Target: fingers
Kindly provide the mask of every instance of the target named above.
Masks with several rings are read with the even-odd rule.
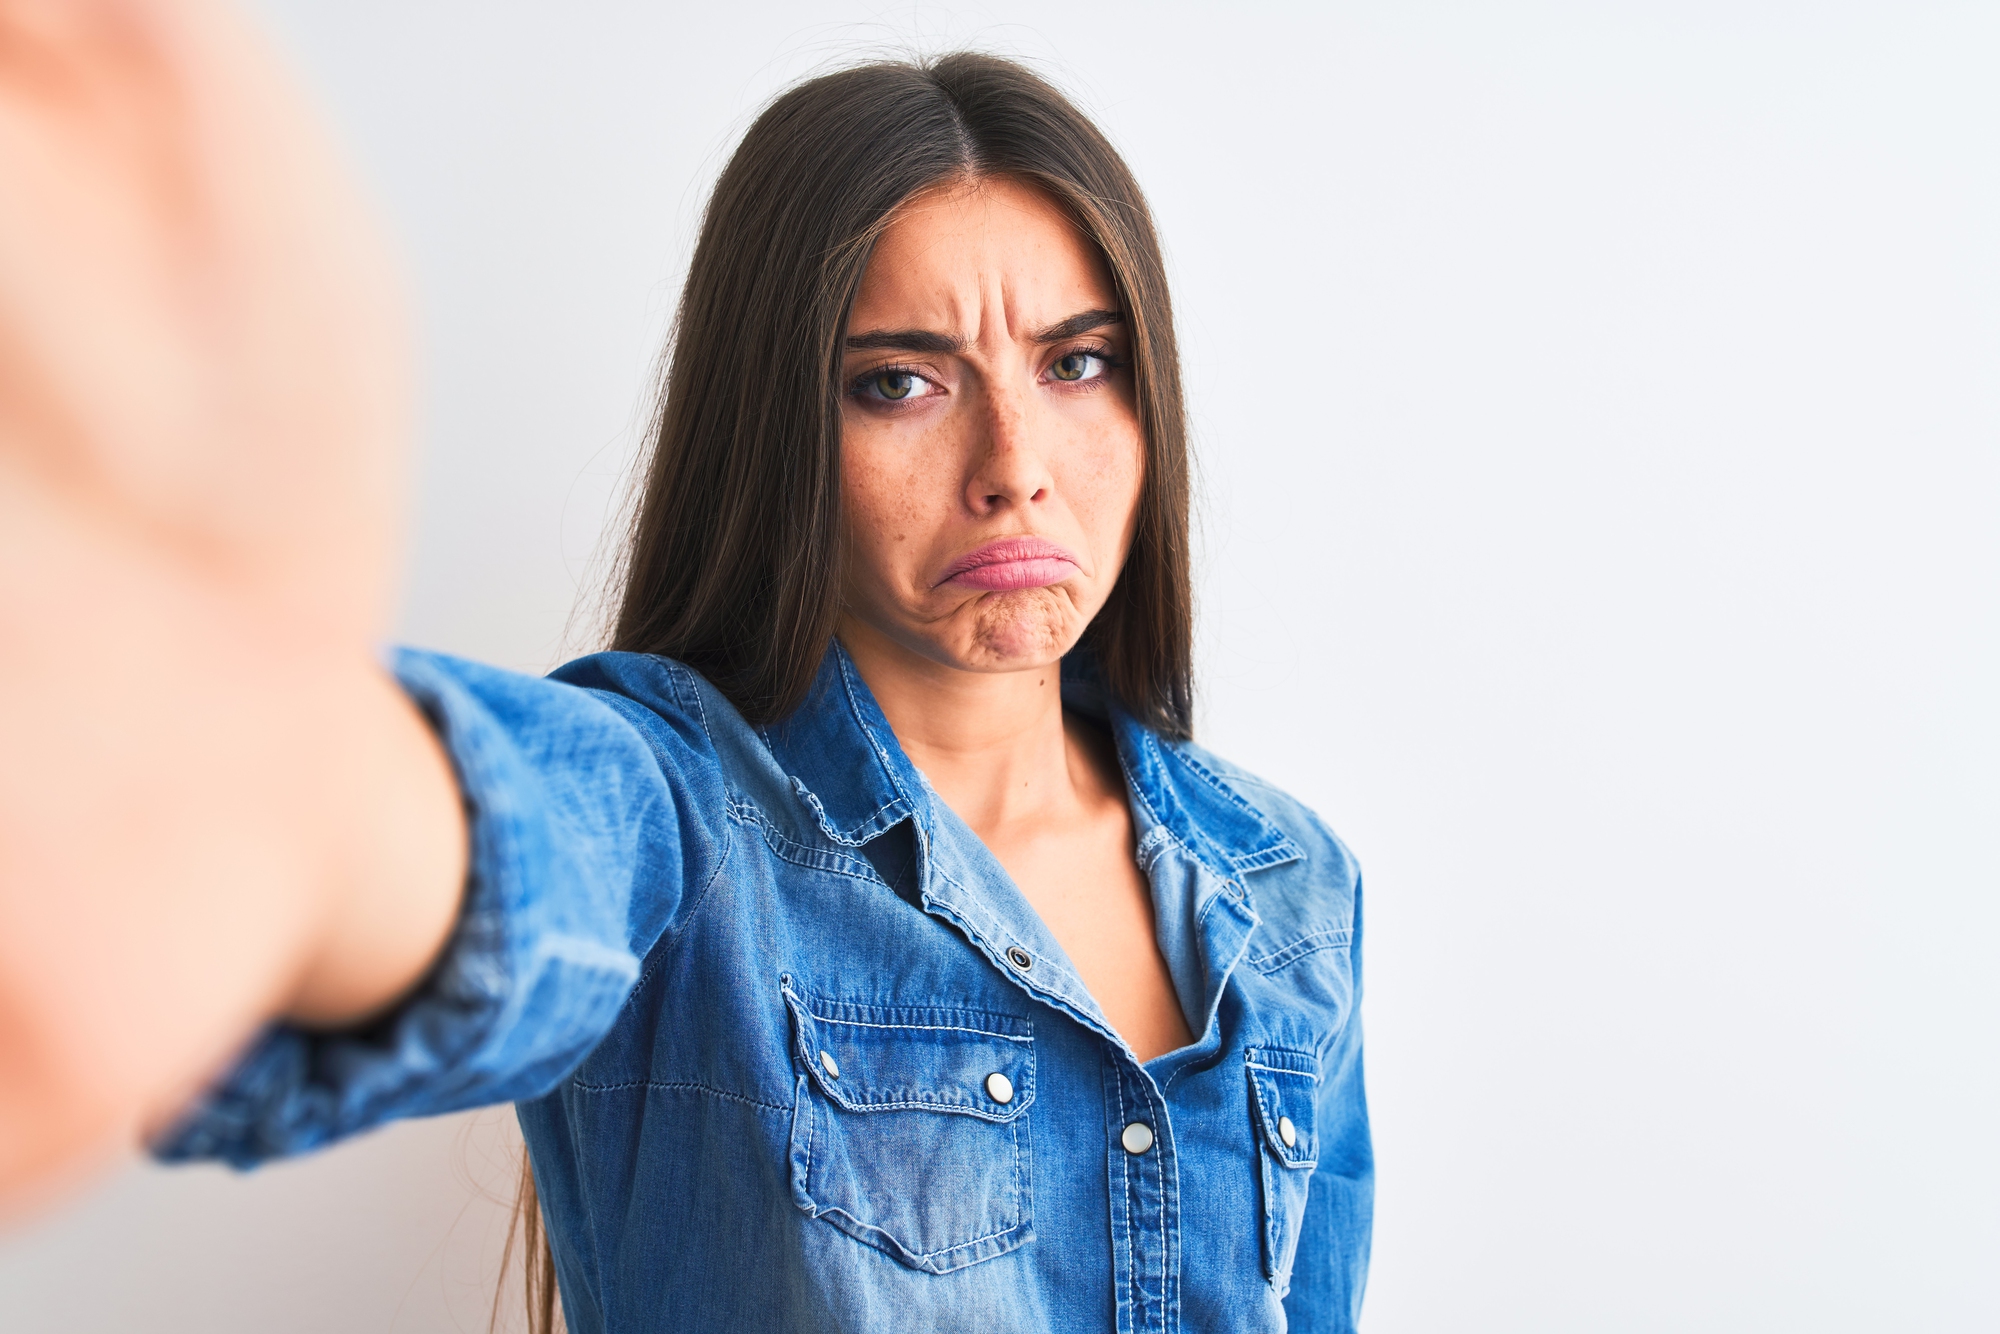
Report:
[[[171,326],[174,305],[160,289],[185,269],[186,217],[191,211],[186,109],[165,53],[127,6],[7,0],[0,4],[0,191],[10,202],[0,217],[0,447],[14,464],[26,464],[74,488],[93,473],[92,441],[112,432],[95,419],[87,383],[118,385],[137,414],[157,423],[154,434],[185,434],[186,403],[175,410],[169,399],[196,379]]]
[[[361,559],[361,578],[385,585],[406,417],[406,356],[397,288],[378,235],[330,144],[257,34],[221,5],[120,0],[0,0],[0,231],[0,485],[38,486],[55,502],[92,509],[124,528],[148,527],[163,546],[300,579],[302,569]]]

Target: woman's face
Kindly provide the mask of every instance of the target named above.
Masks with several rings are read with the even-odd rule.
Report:
[[[1050,664],[1073,646],[1114,585],[1132,540],[1143,473],[1143,442],[1128,366],[1129,339],[1108,270],[1097,251],[1046,196],[1005,179],[986,179],[918,197],[900,211],[874,249],[850,317],[843,366],[842,480],[850,550],[842,633],[873,632],[937,664],[975,671],[1008,671]]]

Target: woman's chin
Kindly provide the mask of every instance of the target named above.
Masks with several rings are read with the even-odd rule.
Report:
[[[843,617],[841,633],[851,652],[894,645],[935,663],[968,672],[990,673],[1028,670],[1055,665],[1080,639],[1089,619],[1063,589],[1045,587],[1001,593],[987,593],[946,610],[943,615],[925,618],[907,613],[873,618],[850,608]]]
[[[974,620],[965,658],[967,666],[984,671],[1026,669],[1056,663],[1076,642],[1088,621],[1076,615],[1067,598],[1053,588],[1038,588],[985,597],[972,609]]]

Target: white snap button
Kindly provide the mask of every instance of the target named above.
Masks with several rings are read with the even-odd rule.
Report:
[[[839,1066],[831,1054],[823,1050],[819,1054],[820,1063],[825,1071],[831,1078],[838,1079],[840,1075]]]
[[[1289,1117],[1280,1116],[1278,1123],[1278,1135],[1287,1148],[1295,1147],[1297,1140],[1297,1132],[1294,1124]]]
[[[1014,1089],[1008,1077],[1002,1073],[996,1072],[986,1077],[985,1088],[989,1096],[996,1102],[1004,1105],[1011,1102],[1014,1096]]]
[[[1154,1135],[1150,1127],[1142,1122],[1132,1122],[1125,1127],[1121,1136],[1122,1147],[1130,1154],[1137,1155],[1147,1152],[1154,1144]]]

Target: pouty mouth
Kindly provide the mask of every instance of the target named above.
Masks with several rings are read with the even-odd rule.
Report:
[[[1018,536],[991,541],[954,561],[936,585],[950,584],[993,591],[1003,591],[1048,586],[1066,581],[1080,571],[1080,564],[1070,550],[1035,536]]]

